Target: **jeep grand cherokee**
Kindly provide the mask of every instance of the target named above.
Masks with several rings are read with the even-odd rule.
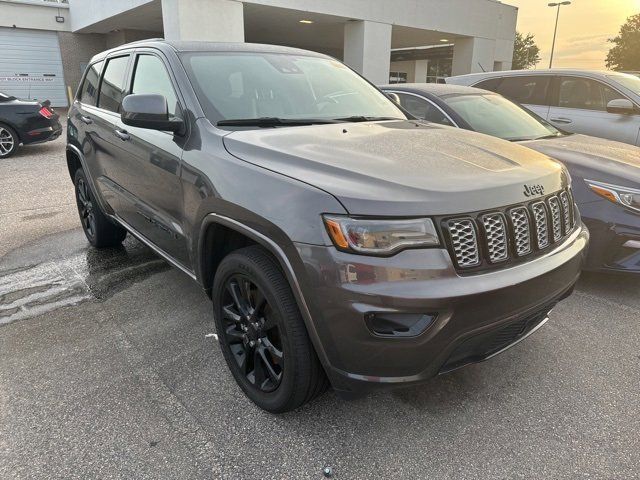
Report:
[[[283,412],[298,407],[321,393],[329,385],[347,397],[374,387],[413,384],[472,362],[484,360],[520,341],[542,325],[553,306],[570,293],[579,274],[588,237],[573,201],[566,169],[541,154],[495,138],[414,120],[373,86],[342,63],[321,54],[284,47],[244,44],[174,43],[156,40],[125,45],[96,56],[90,63],[69,115],[67,158],[76,193],[79,215],[88,241],[97,248],[118,245],[129,232],[200,284],[210,294],[220,347],[233,376],[250,399],[269,412]]]

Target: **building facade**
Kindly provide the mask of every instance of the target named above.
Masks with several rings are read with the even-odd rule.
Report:
[[[66,106],[80,79],[83,68],[93,55],[107,48],[146,38],[162,37],[172,40],[188,40],[267,43],[292,46],[321,52],[339,58],[373,82],[380,84],[395,80],[408,81],[424,81],[446,75],[510,69],[518,9],[495,0],[101,0],[0,0],[0,46],[4,54],[0,60],[0,91],[26,98],[51,99],[55,106]]]

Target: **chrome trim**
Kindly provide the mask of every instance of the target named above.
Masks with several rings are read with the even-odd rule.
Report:
[[[439,110],[451,123],[453,127],[460,128],[458,124],[452,119],[448,113],[443,110],[440,106],[436,104],[431,100],[419,94],[407,91],[397,90],[383,89],[384,92],[399,94],[404,94],[409,95],[425,100]],[[429,120],[423,119],[419,119],[427,121]],[[429,123],[435,123],[434,121]]]
[[[138,232],[125,221],[116,215],[110,215],[110,217],[119,223],[130,233],[140,241],[146,245],[165,260],[175,267],[177,268],[197,282],[197,278],[194,272],[193,272],[173,258],[172,256],[165,252],[159,247]]]

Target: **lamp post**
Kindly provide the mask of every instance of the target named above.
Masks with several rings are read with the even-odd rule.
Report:
[[[549,67],[551,69],[552,67],[555,48],[555,44],[556,40],[558,24],[559,19],[560,7],[569,5],[573,2],[569,1],[561,1],[563,2],[551,3],[548,4],[549,7],[557,7],[557,13],[553,39],[551,55]]]

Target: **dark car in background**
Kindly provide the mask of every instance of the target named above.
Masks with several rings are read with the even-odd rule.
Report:
[[[62,134],[62,127],[59,121],[59,116],[50,106],[49,102],[41,102],[20,99],[0,93],[0,159],[9,157],[14,154],[20,145],[29,145],[54,140]]]
[[[90,63],[68,118],[67,157],[70,176],[74,183],[80,219],[89,243],[97,247],[117,246],[129,232],[196,281],[211,296],[219,346],[238,385],[254,403],[273,413],[292,410],[319,395],[329,383],[342,394],[354,395],[375,387],[408,385],[496,355],[527,337],[547,321],[550,310],[571,292],[581,270],[589,236],[573,203],[567,169],[547,156],[497,138],[415,121],[372,85],[339,61],[318,53],[285,47],[251,44],[143,41],[98,54]],[[555,205],[561,215],[547,213]]]
[[[388,93],[395,93],[401,105],[413,115],[430,122],[472,130],[514,142],[543,153],[564,163],[570,171],[575,198],[584,221],[592,235],[586,269],[640,273],[640,148],[627,144],[579,134],[570,134],[555,127],[528,110],[493,92],[465,86],[425,84],[406,84],[381,87]]]

